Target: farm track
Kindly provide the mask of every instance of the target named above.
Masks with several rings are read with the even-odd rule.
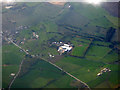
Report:
[[[49,63],[58,69],[64,72],[71,77],[80,82],[84,84],[86,87],[87,88],[90,90],[90,87],[84,82],[79,79],[68,72],[64,70],[55,64],[51,62],[46,60],[46,59],[40,57],[40,59],[41,59]],[[19,67],[18,73],[16,75],[10,83],[8,87],[10,89],[15,80],[19,74],[21,70],[21,69],[24,59],[21,61],[21,63]],[[8,39],[9,41],[17,47],[24,51],[26,53],[24,54],[30,55],[27,51],[15,43],[14,43],[12,39]]]
[[[10,89],[10,88],[17,77],[21,71],[21,69],[24,59],[20,62],[22,63],[19,65],[19,69],[16,75],[15,74],[15,78],[14,76],[13,79],[10,83],[8,88]]]

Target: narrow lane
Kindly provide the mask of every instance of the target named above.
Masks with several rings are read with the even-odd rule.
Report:
[[[14,44],[13,40],[8,38],[8,40],[16,46],[21,49],[27,54],[29,54],[27,51],[15,43]]]
[[[86,86],[87,86],[88,90],[89,89],[91,88],[84,82],[79,79],[68,72],[64,70],[55,64],[42,58],[39,58],[49,63],[54,66],[60,70],[64,72],[71,77],[78,81],[82,83]]]
[[[17,73],[13,78],[13,79],[10,83],[8,87],[10,89],[13,83],[19,74],[20,73],[23,62],[24,58],[21,62],[20,66],[19,64],[19,69]]]

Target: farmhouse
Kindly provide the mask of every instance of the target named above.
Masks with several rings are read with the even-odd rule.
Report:
[[[97,76],[101,76],[101,75],[106,72],[110,72],[112,71],[108,68],[103,68],[97,75]]]
[[[71,45],[65,44],[64,45],[59,47],[58,50],[60,53],[61,54],[68,51],[72,50],[73,47]]]
[[[4,8],[9,9],[13,7],[14,6],[7,6]]]
[[[38,40],[39,36],[40,35],[37,35],[34,31],[33,33],[33,37],[37,38]]]
[[[11,73],[11,76],[15,76],[15,73]]]

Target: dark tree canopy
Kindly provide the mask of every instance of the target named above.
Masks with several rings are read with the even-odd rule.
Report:
[[[107,32],[106,35],[105,41],[106,40],[108,42],[110,42],[114,34],[116,29],[112,27],[110,27]]]

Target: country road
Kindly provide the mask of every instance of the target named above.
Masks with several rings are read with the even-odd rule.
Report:
[[[19,64],[19,69],[17,73],[13,79],[10,83],[8,88],[10,88],[13,83],[19,74],[20,73],[23,62],[24,58],[21,62],[20,66]]]
[[[82,83],[89,89],[91,88],[84,82],[80,80],[76,77],[64,70],[55,64],[43,58],[39,57],[40,59],[45,61],[49,63],[60,70],[64,72],[71,77],[78,81]],[[18,72],[11,82],[9,86],[10,89],[12,85],[15,80],[19,74],[20,73],[23,62],[24,58],[21,62],[21,63],[19,67],[19,71]],[[30,55],[27,51],[15,43],[14,43],[12,39],[8,39],[9,41],[19,48],[25,52],[25,53]]]
[[[42,58],[41,59],[49,63],[54,66],[60,70],[64,72],[71,77],[78,81],[82,83],[86,86],[88,86],[86,87],[90,89],[90,87],[84,82],[80,80],[71,74],[61,68],[55,64]]]
[[[7,39],[16,46],[21,49],[27,54],[29,54],[27,51],[15,43],[9,38]]]

